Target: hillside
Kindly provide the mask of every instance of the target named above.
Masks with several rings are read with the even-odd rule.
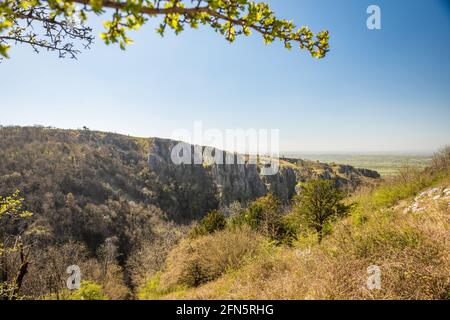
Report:
[[[418,208],[416,200],[404,202],[408,206],[404,209],[391,207],[373,214],[362,224],[357,224],[349,218],[335,225],[333,233],[320,245],[312,243],[299,243],[293,247],[277,247],[266,244],[238,267],[228,271],[216,280],[194,288],[182,288],[161,296],[148,294],[150,288],[144,288],[141,294],[142,298],[155,297],[162,299],[254,299],[258,300],[273,299],[289,300],[296,299],[450,299],[450,185],[443,185],[438,188],[424,190]],[[368,269],[373,264],[381,269],[381,289],[371,291],[366,285],[369,276]]]
[[[143,139],[109,133],[96,132],[87,130],[64,130],[35,127],[5,127],[0,129],[0,155],[2,159],[0,166],[0,194],[10,194],[18,187],[27,197],[27,202],[31,209],[38,214],[48,214],[49,208],[57,209],[66,205],[66,197],[69,193],[73,195],[76,205],[84,208],[87,204],[98,205],[113,201],[133,202],[143,207],[155,206],[162,210],[170,219],[179,222],[187,222],[203,216],[210,210],[227,205],[235,201],[244,202],[250,201],[270,192],[286,202],[294,195],[297,184],[314,178],[334,179],[339,187],[351,190],[364,183],[376,181],[379,177],[376,172],[342,165],[329,165],[317,162],[286,159],[282,160],[280,172],[274,176],[261,176],[257,165],[217,165],[211,166],[199,165],[179,166],[172,164],[170,157],[171,148],[178,142],[156,138]]]
[[[443,153],[434,159],[433,166],[423,171],[408,170],[398,177],[369,190],[363,190],[354,194],[346,200],[355,204],[347,216],[332,223],[323,242],[318,242],[314,233],[301,231],[293,244],[287,246],[274,243],[248,229],[234,229],[229,221],[225,229],[202,237],[187,239],[171,252],[164,270],[147,281],[138,292],[141,299],[351,299],[450,299],[450,149]],[[373,282],[374,269],[378,274],[379,282],[376,287],[369,287]],[[288,215],[295,215],[295,206]],[[189,271],[195,265],[196,273]]]

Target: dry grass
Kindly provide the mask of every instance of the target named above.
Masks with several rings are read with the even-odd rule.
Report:
[[[359,203],[349,216],[333,224],[327,237],[319,245],[311,232],[300,233],[300,238],[293,247],[276,246],[252,234],[227,231],[197,239],[195,243],[185,242],[171,253],[166,270],[161,277],[162,285],[187,285],[181,290],[161,294],[158,298],[171,299],[450,299],[450,216],[449,203],[430,197],[423,211],[412,212],[405,209],[417,193],[428,187],[440,185],[446,187],[450,185],[448,158],[448,150],[444,151],[447,161],[441,161],[434,167],[420,172],[413,169],[406,169],[397,177],[377,187],[358,194],[351,199]],[[377,265],[381,271],[381,289],[370,290],[367,286],[368,266]]]
[[[228,270],[240,266],[245,259],[255,253],[260,244],[263,240],[261,236],[250,230],[244,228],[235,230],[226,230],[196,239],[187,239],[183,241],[169,254],[165,270],[161,277],[161,281],[165,287],[183,286],[194,287],[212,280],[215,280]]]
[[[215,282],[208,283],[198,288],[189,290],[176,298],[194,299],[446,299],[450,291],[450,236],[449,232],[450,216],[448,209],[436,208],[430,211],[417,214],[406,214],[399,212],[379,212],[363,225],[355,225],[348,219],[338,224],[332,236],[327,239],[319,246],[312,247],[310,251],[305,248],[282,248],[268,247],[256,258],[242,268],[229,273]],[[381,267],[381,290],[369,290],[366,285],[368,276],[367,269],[371,264]],[[169,294],[166,298],[175,298]]]

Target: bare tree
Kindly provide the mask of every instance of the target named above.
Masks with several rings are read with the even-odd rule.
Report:
[[[55,16],[52,11],[46,3],[34,6],[24,7],[20,1],[12,1],[11,6],[13,18],[11,27],[4,33],[0,35],[0,45],[5,46],[11,44],[26,44],[31,46],[35,52],[39,53],[40,50],[54,51],[58,53],[59,57],[66,57],[75,58],[80,51],[76,48],[74,42],[77,41],[86,49],[90,47],[94,39],[91,28],[84,26],[81,20],[73,16]],[[0,14],[2,9],[0,6]]]

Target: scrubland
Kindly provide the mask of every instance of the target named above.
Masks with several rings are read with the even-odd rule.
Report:
[[[412,168],[403,168],[398,176],[385,181],[374,187],[363,188],[344,201],[352,206],[345,217],[336,219],[327,226],[323,240],[319,242],[316,232],[300,222],[291,225],[295,218],[295,210],[291,208],[283,215],[283,224],[291,224],[290,241],[282,241],[266,236],[244,224],[236,226],[233,215],[227,218],[226,226],[209,234],[188,237],[171,251],[163,270],[144,282],[138,290],[138,297],[142,299],[450,299],[450,160],[450,150],[447,148],[435,156],[431,166],[423,170]],[[376,265],[381,272],[381,288],[371,290],[367,285],[369,267]],[[420,204],[412,204],[420,199]]]

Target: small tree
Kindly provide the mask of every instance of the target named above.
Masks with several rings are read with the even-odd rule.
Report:
[[[247,225],[260,233],[264,236],[277,241],[282,241],[286,234],[285,228],[282,219],[283,216],[282,211],[282,206],[279,200],[272,194],[267,195],[257,199],[250,204],[239,216],[233,217],[231,224],[235,226],[243,225]]]
[[[294,202],[296,209],[305,220],[309,226],[315,229],[318,235],[319,242],[321,242],[323,235],[323,227],[333,218],[344,215],[350,208],[341,203],[344,197],[342,193],[336,188],[332,180],[313,180],[303,185],[299,195],[295,197]]]

